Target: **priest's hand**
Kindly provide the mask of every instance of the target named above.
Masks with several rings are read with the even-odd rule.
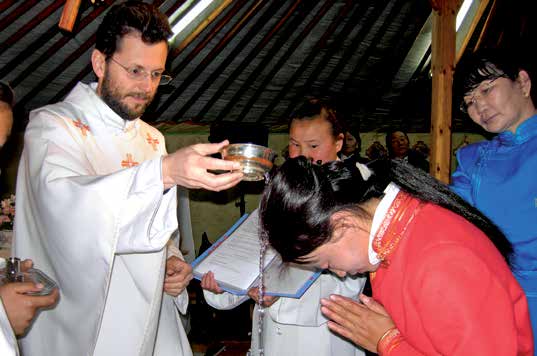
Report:
[[[204,289],[216,294],[220,294],[224,292],[224,290],[223,290],[219,287],[217,282],[212,271],[208,271],[202,278],[201,283],[201,287]]]
[[[230,143],[226,140],[217,144],[197,144],[182,148],[164,157],[162,163],[162,172],[164,188],[168,189],[176,185],[180,185],[187,188],[201,188],[214,191],[219,191],[227,189],[239,183],[244,175],[239,171],[241,167],[240,163],[211,157],[209,155],[217,153],[224,147]],[[228,172],[220,174],[209,173],[208,170],[219,170]]]
[[[165,276],[164,283],[164,292],[171,296],[176,297],[186,288],[190,281],[193,277],[192,272],[192,267],[187,263],[176,256],[172,256],[167,259]]]
[[[263,298],[263,306],[265,307],[269,307],[275,303],[278,299],[279,297],[274,296],[270,296],[264,295]],[[250,289],[249,288],[248,294],[258,305],[259,303],[259,289],[258,287],[254,287]]]
[[[31,324],[35,316],[38,309],[51,307],[57,302],[59,295],[57,287],[48,295],[42,296],[37,296],[27,295],[28,292],[39,292],[43,287],[42,283],[35,284],[31,282],[14,282],[0,286],[0,297],[5,309],[9,322],[16,336],[23,335],[26,330]]]
[[[331,295],[329,299],[321,298],[321,310],[325,316],[331,320],[328,324],[329,329],[370,351],[377,352],[377,346],[378,342],[387,331],[395,326],[394,322],[383,307],[372,298],[361,294],[358,301],[338,295]]]

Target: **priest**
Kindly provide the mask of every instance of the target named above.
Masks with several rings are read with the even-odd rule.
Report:
[[[176,208],[176,185],[192,188],[203,188],[218,191],[235,185],[242,179],[242,173],[210,174],[208,170],[239,170],[239,164],[209,157],[228,143],[199,144],[183,148],[171,154],[166,154],[163,135],[140,119],[159,87],[171,80],[164,72],[168,49],[167,40],[172,33],[167,18],[151,5],[140,1],[129,1],[112,7],[97,30],[96,46],[91,55],[91,65],[99,81],[89,84],[78,83],[64,101],[32,111],[25,135],[25,144],[18,172],[15,231],[15,252],[19,257],[31,256],[37,265],[58,282],[60,289],[60,300],[56,308],[37,319],[29,333],[21,342],[24,355],[191,355],[191,350],[178,314],[186,312],[187,298],[185,288],[192,276],[190,267],[170,241],[170,235],[177,229]]]

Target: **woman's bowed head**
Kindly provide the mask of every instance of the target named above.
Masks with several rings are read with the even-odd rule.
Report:
[[[321,311],[329,319],[328,328],[370,351],[386,355],[396,348],[399,354],[490,354],[500,350],[500,354],[533,354],[532,339],[526,299],[508,266],[511,246],[499,229],[477,210],[429,175],[399,159],[374,161],[367,166],[359,163],[354,166],[338,160],[318,166],[303,156],[288,160],[274,172],[264,191],[260,207],[262,234],[285,261],[311,265],[342,276],[370,272],[374,299],[360,294],[359,301],[336,295],[323,299]],[[496,336],[500,330],[510,336],[499,340]]]
[[[443,184],[427,174],[417,170],[402,160],[377,160],[368,165],[360,164],[350,166],[341,161],[334,161],[321,165],[315,164],[301,156],[285,162],[279,169],[274,171],[262,197],[260,212],[263,233],[285,262],[313,264],[321,268],[328,269],[340,275],[373,272],[378,268],[379,264],[372,265],[367,262],[368,250],[368,240],[375,211],[388,185],[392,182],[409,194],[421,200],[436,204],[457,213],[486,233],[496,246],[507,262],[511,251],[511,245],[497,227],[478,211],[452,192]]]

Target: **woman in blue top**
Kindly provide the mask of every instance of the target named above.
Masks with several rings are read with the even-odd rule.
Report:
[[[461,78],[463,98],[461,109],[469,115],[472,120],[488,132],[498,134],[492,139],[465,146],[457,152],[458,167],[452,177],[452,189],[479,209],[500,227],[512,244],[514,251],[512,259],[513,273],[526,293],[534,332],[534,342],[537,332],[537,111],[531,96],[532,83],[528,69],[511,53],[490,49],[476,53],[466,64],[457,69],[457,77]]]

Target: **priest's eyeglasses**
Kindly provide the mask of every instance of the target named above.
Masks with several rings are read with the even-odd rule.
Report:
[[[487,98],[494,88],[494,82],[498,79],[505,76],[499,76],[485,83],[482,83],[471,92],[467,95],[464,96],[466,97],[470,96],[470,100],[463,100],[460,105],[460,109],[463,113],[467,113],[472,110],[476,109],[475,105],[478,99],[483,99]]]
[[[143,68],[139,66],[127,67],[120,63],[112,57],[109,57],[112,61],[118,65],[126,71],[128,77],[134,80],[140,81],[145,79],[149,76],[152,81],[158,81],[160,85],[165,85],[170,83],[173,78],[169,75],[163,74],[163,71],[157,70],[149,72]]]

